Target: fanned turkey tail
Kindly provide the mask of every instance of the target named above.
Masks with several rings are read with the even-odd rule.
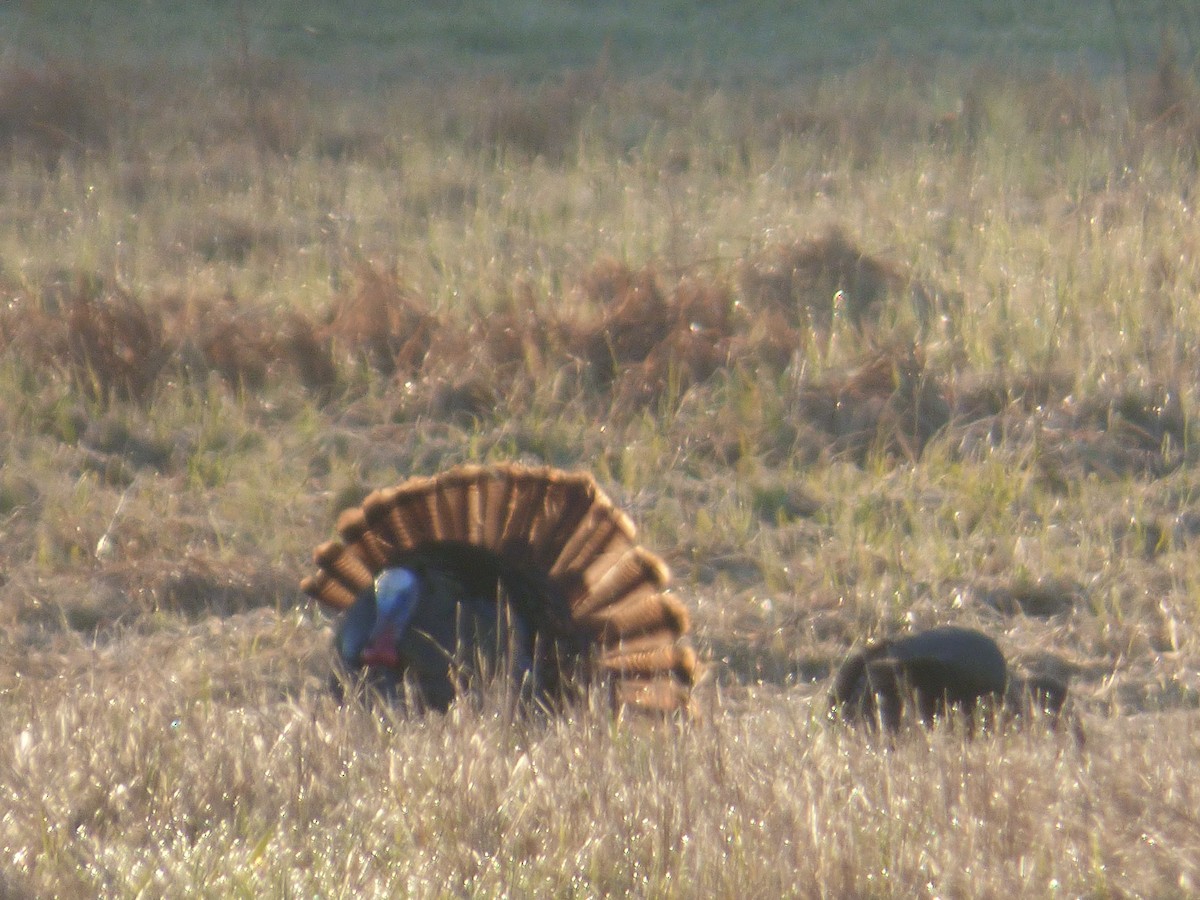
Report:
[[[529,671],[541,690],[564,693],[606,681],[618,706],[659,711],[689,710],[699,665],[687,638],[689,614],[678,598],[664,592],[670,576],[662,560],[636,543],[634,525],[606,496],[589,474],[515,465],[460,466],[432,477],[415,478],[369,495],[361,506],[344,511],[336,524],[340,538],[315,549],[316,573],[304,579],[300,587],[330,611],[343,614],[339,651],[348,666],[367,665],[388,655],[380,647],[390,641],[401,649],[390,663],[401,675],[417,653],[404,633],[444,634],[436,646],[449,658],[457,631],[437,620],[452,617],[492,623],[508,618],[497,614],[495,604],[507,603],[517,626],[528,633]],[[377,578],[393,569],[413,573],[401,592],[377,596]]]

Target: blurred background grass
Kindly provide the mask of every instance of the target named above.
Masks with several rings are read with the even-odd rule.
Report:
[[[22,0],[0,8],[0,21],[6,53],[75,56],[140,65],[157,59],[187,66],[240,46],[264,56],[281,59],[331,81],[364,86],[451,75],[502,73],[524,80],[587,64],[603,56],[623,76],[654,74],[735,83],[769,84],[846,70],[874,56],[882,45],[903,58],[940,57],[1107,73],[1154,63],[1165,31],[1173,34],[1184,57],[1194,57],[1200,24],[1189,4],[1155,0],[964,2],[936,8],[914,0],[867,0],[851,3],[799,2],[572,2],[568,0],[502,0],[429,4],[410,2],[216,2],[181,6],[157,0],[102,0],[79,7],[50,0]]]

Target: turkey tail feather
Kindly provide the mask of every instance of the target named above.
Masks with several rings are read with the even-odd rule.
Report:
[[[399,565],[465,567],[473,571],[451,572],[464,584],[480,584],[481,572],[493,572],[533,631],[557,653],[574,653],[570,666],[613,681],[613,697],[619,704],[658,710],[687,709],[698,670],[695,654],[684,637],[689,627],[687,610],[678,598],[664,593],[670,574],[662,559],[638,545],[632,520],[615,507],[589,474],[503,464],[491,466],[467,465],[372,492],[360,507],[344,511],[336,524],[340,540],[324,543],[313,553],[318,573],[303,580],[301,588],[333,612],[347,609],[383,568]]]

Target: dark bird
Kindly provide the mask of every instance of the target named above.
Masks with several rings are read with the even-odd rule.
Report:
[[[670,575],[663,561],[636,543],[634,525],[608,499],[589,474],[513,465],[460,466],[430,478],[415,478],[368,496],[362,506],[344,511],[337,522],[340,540],[323,543],[313,554],[319,570],[300,586],[331,612],[343,614],[336,628],[335,647],[342,674],[369,684],[388,696],[403,695],[426,707],[445,710],[461,692],[502,674],[521,695],[551,705],[579,696],[592,685],[605,684],[616,706],[662,711],[689,710],[698,669],[695,653],[687,642],[688,613],[677,597],[664,592]]]
[[[892,733],[898,730],[905,718],[905,708],[911,706],[922,723],[928,725],[953,709],[971,717],[982,703],[1011,721],[1040,712],[1057,727],[1067,701],[1068,685],[1054,677],[1019,678],[1009,674],[1005,658],[994,640],[979,631],[946,625],[906,636],[875,642],[846,660],[836,673],[830,695],[830,708],[846,720],[877,724]],[[1077,722],[1071,722],[1078,742],[1084,740]]]

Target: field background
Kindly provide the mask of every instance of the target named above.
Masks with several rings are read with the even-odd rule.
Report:
[[[1190,896],[1200,892],[1200,609],[1200,458],[1190,413],[1200,388],[1200,91],[1195,76],[1200,20],[1186,3],[964,3],[934,18],[918,3],[286,3],[28,2],[0,9],[0,896]],[[590,470],[670,565],[709,669],[697,725],[618,722],[587,708],[557,720],[514,719],[498,696],[429,719],[335,705],[325,694],[331,627],[296,588],[339,510],[375,487],[465,461],[517,460]],[[827,675],[867,639],[948,621],[987,629],[1021,670],[1069,675],[1088,746],[1038,729],[966,740],[957,727],[907,733],[891,748],[825,719]]]

